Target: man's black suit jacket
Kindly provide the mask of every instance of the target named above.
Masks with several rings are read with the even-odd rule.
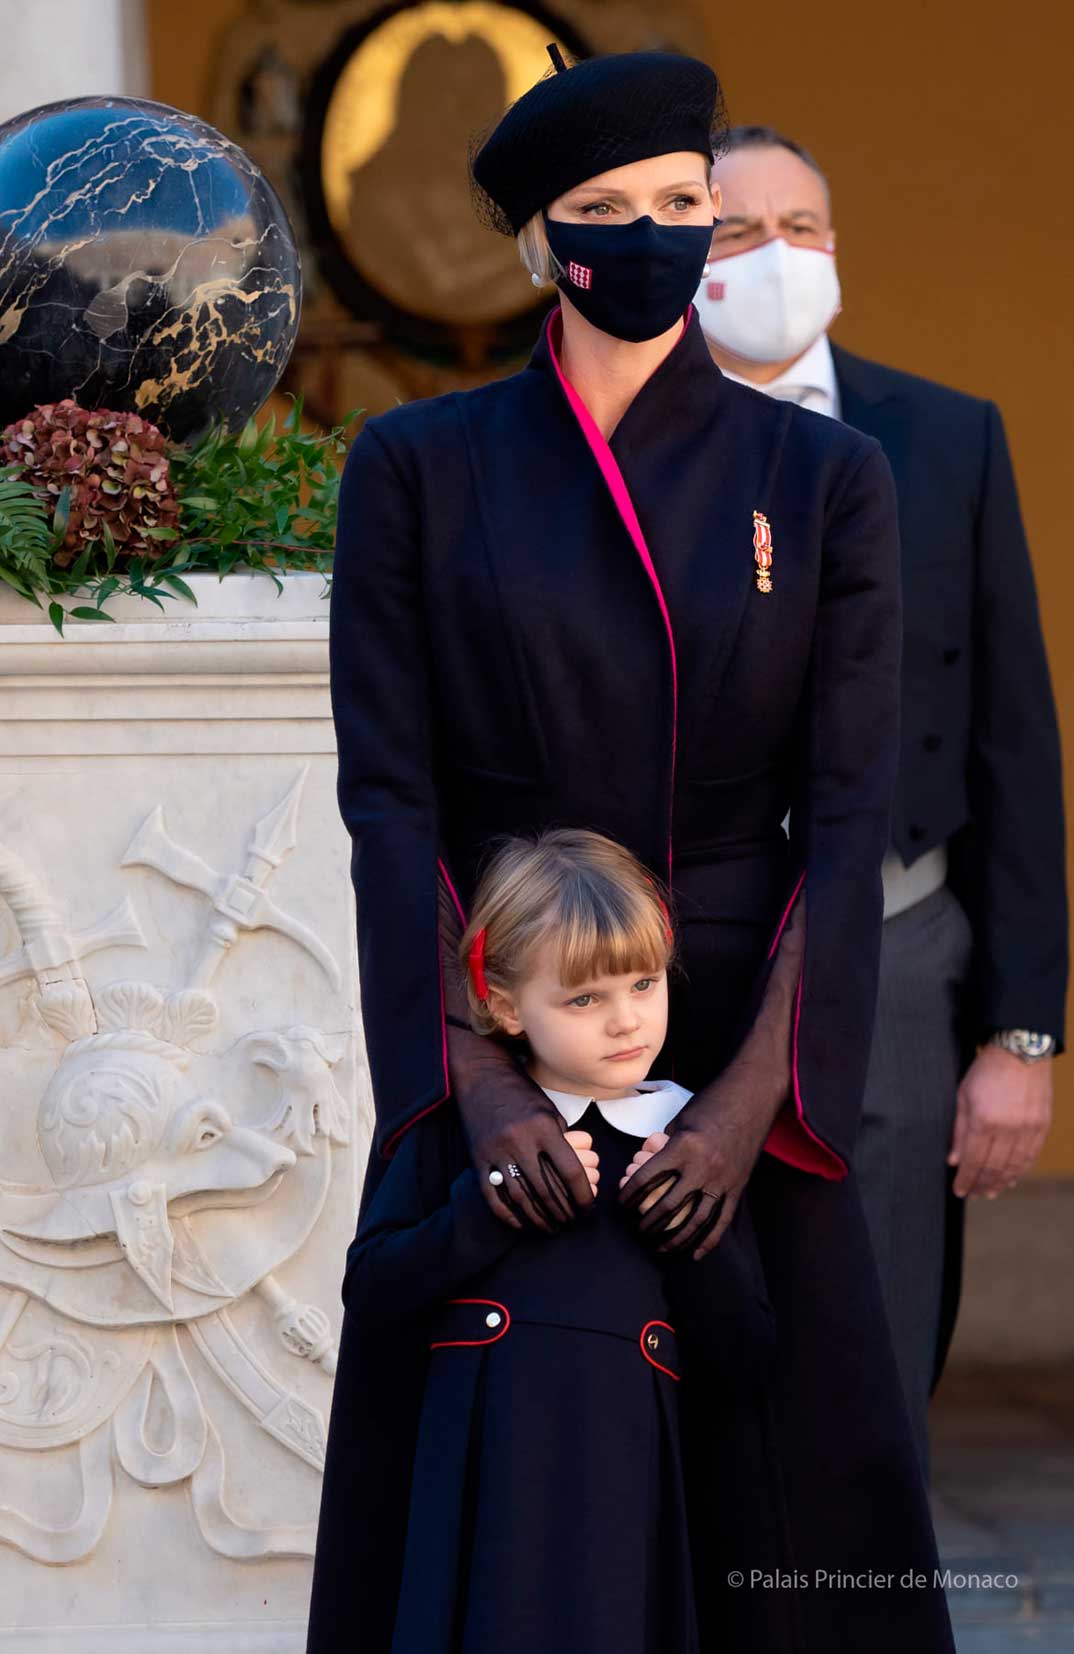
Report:
[[[863,359],[832,345],[843,421],[880,440],[892,467],[898,493],[902,552],[904,632],[900,765],[892,823],[893,841],[907,865],[940,841],[950,840],[949,883],[968,911],[975,935],[974,985],[969,1013],[971,1033],[982,1040],[991,1029],[1021,1027],[1052,1033],[1062,1045],[1068,954],[1060,743],[1054,701],[1040,624],[1035,584],[1001,415],[995,404]]]

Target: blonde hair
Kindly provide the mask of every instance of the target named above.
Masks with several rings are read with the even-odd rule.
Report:
[[[517,234],[519,254],[522,264],[531,275],[539,278],[542,285],[553,283],[562,270],[549,245],[542,212],[539,211],[524,224]]]
[[[501,841],[479,878],[468,924],[458,945],[473,1028],[484,1035],[503,1031],[487,1004],[478,999],[468,962],[470,949],[478,931],[485,928],[484,965],[487,984],[512,995],[532,968],[535,953],[547,938],[554,942],[554,964],[562,984],[569,987],[599,975],[664,970],[671,962],[675,949],[665,908],[666,890],[624,846],[597,832],[555,827],[530,838],[508,837]]]

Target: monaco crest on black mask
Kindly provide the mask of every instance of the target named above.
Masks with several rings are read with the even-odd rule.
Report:
[[[550,249],[561,268],[555,282],[592,325],[614,337],[635,343],[665,334],[685,313],[698,285],[709,249],[714,221],[700,225],[658,225],[648,214],[623,225],[583,224],[552,220],[543,214]]]

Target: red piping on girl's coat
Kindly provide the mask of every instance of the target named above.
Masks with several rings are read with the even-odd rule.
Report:
[[[557,377],[612,496],[613,502],[633,542],[656,594],[666,629],[670,652],[672,679],[673,719],[668,833],[668,888],[671,889],[673,856],[672,837],[677,739],[678,703],[677,657],[671,622],[665,599],[653,561],[618,463],[578,392],[566,377],[560,364],[553,337],[556,329],[562,339],[562,309],[556,306],[545,324],[548,347]],[[689,312],[683,326],[684,335],[689,317]]]
[[[639,1336],[639,1345],[642,1354],[648,1363],[677,1382],[681,1380],[681,1375],[676,1373],[666,1366],[652,1358],[645,1346],[645,1339],[646,1335],[652,1327],[661,1327],[675,1335],[675,1329],[669,1324],[662,1321],[654,1320],[645,1324]]]
[[[799,1169],[833,1180],[840,1180],[846,1176],[849,1168],[845,1160],[813,1132],[805,1119],[799,1072],[799,1033],[805,962],[805,944],[806,924],[803,920],[803,956],[797,985],[793,1031],[792,1070],[796,1119],[792,1120],[782,1108],[762,1148]],[[777,936],[777,942],[788,918],[785,914]],[[804,872],[795,891],[795,897],[805,878]]]
[[[484,1305],[501,1311],[504,1317],[504,1325],[487,1338],[464,1340],[448,1340],[431,1343],[428,1348],[433,1349],[451,1347],[482,1347],[495,1342],[504,1336],[511,1323],[510,1314],[505,1305],[497,1301],[478,1298],[458,1298],[447,1300],[449,1304],[467,1304]]]

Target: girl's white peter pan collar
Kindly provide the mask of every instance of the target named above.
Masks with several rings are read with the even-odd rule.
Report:
[[[692,1097],[692,1092],[671,1080],[642,1081],[635,1089],[636,1093],[618,1098],[597,1100],[586,1096],[542,1087],[548,1097],[553,1100],[569,1127],[576,1125],[592,1102],[607,1122],[625,1134],[644,1139],[654,1132],[662,1131]]]

